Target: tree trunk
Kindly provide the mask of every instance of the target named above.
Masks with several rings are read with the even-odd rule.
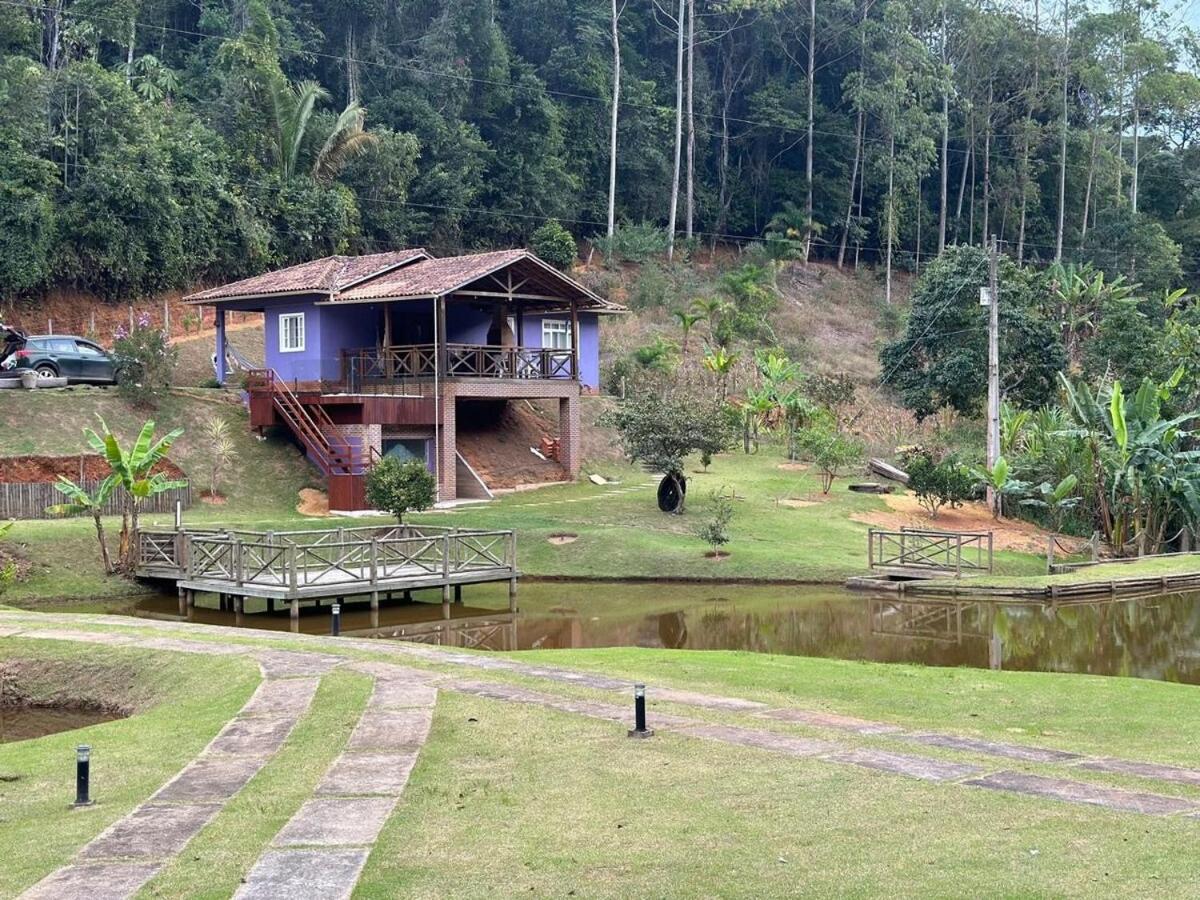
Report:
[[[961,174],[956,209],[954,234],[956,243],[959,238],[964,198],[967,181],[968,172],[973,163],[974,143],[974,122],[972,113],[969,130],[970,134],[966,154],[963,160],[963,166]],[[968,245],[971,237],[968,237]]]
[[[129,34],[125,67],[125,73],[127,85],[132,83],[134,55],[136,40],[136,20],[131,19],[129,26]]]
[[[1092,129],[1092,138],[1090,152],[1080,233],[1080,248],[1084,244],[1088,228],[1089,211],[1092,200],[1092,192],[1099,135],[1099,128],[1094,121]]]
[[[864,114],[861,105],[858,110],[856,120],[854,156],[851,171],[847,207],[844,226],[840,242],[837,263],[839,270],[843,267],[849,232],[852,223],[855,200],[855,187],[858,176],[863,139],[864,119]]]
[[[1034,26],[1033,87],[1031,96],[1027,99],[1025,127],[1022,139],[1022,152],[1020,176],[1020,187],[1021,191],[1017,251],[1017,260],[1019,265],[1023,260],[1028,208],[1030,139],[1033,126],[1033,108],[1038,99],[1040,90],[1040,0],[1034,0]]]
[[[106,575],[113,575],[113,568],[106,540],[102,519],[98,508],[93,508],[93,519],[102,558],[104,570]]]
[[[950,85],[948,80],[942,91],[942,123],[939,219],[938,254],[942,253],[946,244],[948,193],[948,157],[949,123],[948,118]],[[943,67],[948,67],[947,34],[947,9],[943,1],[941,13],[942,34],[941,39],[941,56]]]
[[[613,54],[613,83],[611,109],[609,150],[610,148],[607,223],[607,237],[612,238],[615,230],[615,200],[617,176],[617,143],[621,69],[619,31],[619,14],[617,0],[611,0],[611,38]]]
[[[816,0],[809,0],[808,80],[807,89],[807,127],[806,170],[806,233],[804,247],[804,263],[808,263],[810,254],[813,232],[813,195],[814,123],[815,114],[814,107]]]
[[[1139,86],[1139,79],[1135,78],[1133,89],[1133,94],[1131,99],[1133,116],[1133,153],[1130,194],[1131,211],[1136,215],[1138,211],[1140,134],[1140,104],[1138,96]]]
[[[889,138],[889,158],[887,203],[886,214],[887,218],[885,302],[890,306],[892,302],[892,267],[894,223],[894,181],[895,159],[895,146],[894,123]]]
[[[1062,112],[1060,127],[1060,153],[1058,210],[1055,261],[1061,263],[1064,235],[1068,130],[1068,115],[1069,103],[1068,90],[1069,68],[1069,0],[1064,0],[1063,31]],[[1089,192],[1090,190],[1090,172],[1089,174]]]
[[[684,36],[686,9],[686,0],[679,0],[677,29],[675,134],[673,176],[669,208],[667,246],[667,260],[673,260],[679,194],[683,128],[684,60]]]
[[[694,210],[694,182],[695,130],[694,107],[694,62],[695,52],[694,21],[695,15],[694,0],[687,0],[688,20],[687,49],[687,87],[686,91],[687,119],[686,186],[685,230],[686,238],[690,241],[693,236]]]
[[[347,26],[345,46],[347,91],[347,105],[357,102],[359,98],[359,83],[356,54],[355,27],[352,19]]]

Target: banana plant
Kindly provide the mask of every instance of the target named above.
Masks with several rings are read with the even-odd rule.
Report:
[[[93,519],[102,558],[105,574],[110,575],[115,573],[108,547],[102,517],[104,507],[119,483],[118,477],[111,473],[96,489],[94,494],[64,476],[60,476],[55,488],[67,498],[68,502],[57,504],[47,507],[46,512],[51,515],[65,515],[88,514]]]
[[[992,510],[994,518],[998,519],[1002,515],[1004,497],[1023,493],[1028,487],[1027,483],[1012,477],[1010,466],[1004,457],[1000,455],[990,469],[986,467],[973,470],[973,475],[986,487],[991,488],[995,496],[995,502]]]
[[[703,361],[704,367],[716,375],[719,380],[719,399],[724,402],[728,393],[728,379],[739,359],[739,355],[728,351],[723,347],[718,347],[705,354]]]
[[[1052,485],[1048,482],[1041,483],[1037,489],[1041,496],[1020,500],[1021,505],[1044,508],[1050,516],[1053,532],[1060,532],[1062,515],[1068,510],[1078,505],[1081,499],[1074,493],[1078,483],[1077,475],[1070,474],[1059,481],[1057,485]]]
[[[123,505],[120,553],[122,564],[127,570],[132,567],[134,551],[133,535],[137,534],[141,502],[156,494],[186,486],[187,481],[170,479],[163,473],[153,473],[154,467],[165,458],[174,442],[183,434],[183,429],[177,428],[154,441],[155,422],[151,419],[145,423],[131,448],[124,450],[102,417],[100,418],[101,432],[85,427],[84,434],[87,444],[104,458],[122,491]]]

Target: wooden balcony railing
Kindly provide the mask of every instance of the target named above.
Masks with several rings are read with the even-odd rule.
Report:
[[[433,344],[408,345],[343,351],[342,369],[344,382],[351,391],[373,384],[401,382],[412,379],[430,379],[436,375],[445,378],[578,379],[578,359],[573,349],[490,346],[460,343],[448,343],[439,349]]]

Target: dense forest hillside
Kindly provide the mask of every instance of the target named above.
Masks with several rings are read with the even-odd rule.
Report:
[[[1176,14],[1148,0],[1089,9],[1085,3],[988,5],[950,0],[679,1],[639,0],[211,0],[11,0],[0,8],[0,293],[36,298],[58,286],[125,298],[248,273],[312,256],[422,244],[440,252],[521,242],[552,216],[583,238],[648,223],[667,252],[684,253],[696,243],[767,240],[787,256],[864,259],[906,269],[947,243],[980,242],[995,232],[1016,259],[1088,261],[1110,272],[1125,271],[1153,290],[1196,278],[1200,231],[1196,133],[1200,118],[1200,81],[1192,71],[1200,46]]]

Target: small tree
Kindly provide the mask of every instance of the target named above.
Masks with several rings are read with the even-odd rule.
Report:
[[[660,392],[645,390],[631,396],[618,409],[605,414],[600,424],[617,429],[624,453],[631,462],[642,463],[648,470],[663,473],[673,484],[679,502],[667,511],[682,513],[686,484],[684,473],[684,460],[689,454],[707,450],[710,456],[729,447],[733,439],[730,414],[726,413],[723,406],[707,404],[682,397],[664,397]]]
[[[117,331],[113,347],[116,377],[119,391],[137,405],[153,407],[170,386],[178,356],[177,349],[169,343],[164,331],[151,326],[149,316],[143,313],[131,331],[123,327]]]
[[[967,467],[962,464],[956,456],[951,455],[939,461],[926,451],[917,450],[904,455],[905,468],[909,477],[908,488],[913,491],[920,505],[929,512],[931,518],[936,518],[941,507],[945,505],[956,508],[975,494],[975,480]]]
[[[577,244],[570,232],[555,219],[550,219],[532,233],[530,244],[531,249],[539,258],[561,270],[569,269],[577,257]]]
[[[728,530],[728,526],[733,517],[734,511],[732,500],[721,491],[714,490],[710,495],[709,502],[710,517],[695,528],[695,534],[711,547],[711,556],[719,558],[720,548],[729,542],[731,538]]]
[[[105,574],[110,576],[114,572],[102,518],[102,512],[113,491],[121,483],[115,474],[110,474],[98,487],[94,494],[89,494],[85,489],[69,479],[61,476],[55,486],[57,490],[68,498],[69,502],[54,505],[47,508],[46,512],[51,515],[72,515],[86,513],[92,517],[101,553]]]
[[[209,468],[209,495],[213,498],[219,497],[219,486],[225,470],[230,464],[236,461],[239,455],[227,421],[217,416],[210,416],[203,422],[203,430],[206,443],[211,454]]]
[[[162,492],[187,486],[186,480],[171,480],[164,473],[151,471],[165,458],[171,446],[183,433],[183,429],[175,429],[155,442],[153,438],[155,427],[154,420],[146,421],[134,444],[128,451],[122,449],[116,437],[101,417],[101,433],[85,427],[84,433],[87,443],[104,458],[122,491],[123,504],[120,549],[121,566],[127,571],[134,567],[135,543],[132,537],[138,530],[141,504],[144,499]]]
[[[842,469],[855,464],[861,460],[863,452],[862,442],[825,424],[818,424],[797,431],[797,444],[803,454],[809,458],[820,471],[822,494],[829,494],[834,480]]]
[[[391,457],[385,457],[369,471],[366,481],[366,497],[373,507],[390,512],[402,524],[404,514],[410,511],[418,512],[429,508],[435,501],[435,479],[422,460],[412,459],[403,462]]]

